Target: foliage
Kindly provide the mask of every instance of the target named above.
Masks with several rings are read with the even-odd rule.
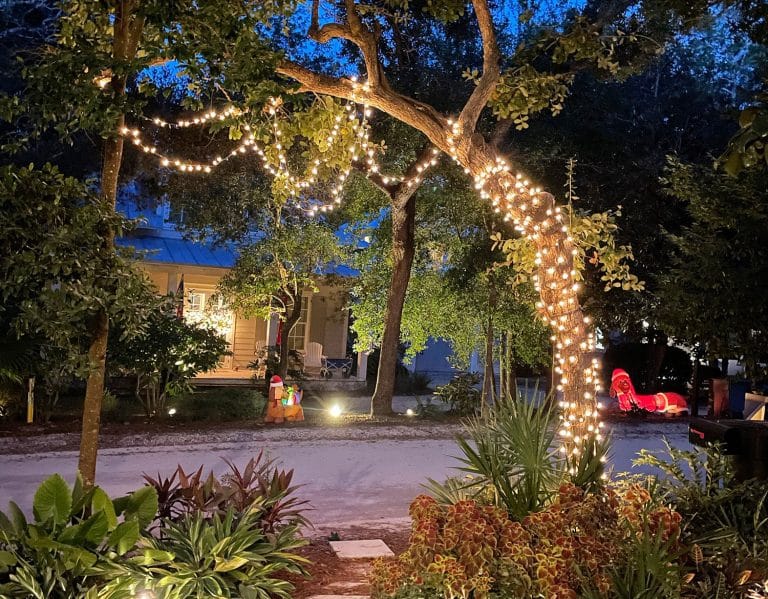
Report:
[[[768,275],[765,271],[768,223],[768,212],[762,199],[768,177],[768,171],[746,171],[735,179],[705,167],[698,167],[671,160],[665,181],[671,195],[685,202],[691,222],[678,234],[670,236],[674,252],[671,265],[662,280],[659,320],[669,334],[691,345],[699,345],[705,357],[740,356],[752,377],[760,374],[768,328],[768,315],[764,303],[754,300],[766,293],[765,285]]]
[[[89,188],[72,178],[65,177],[54,167],[47,165],[41,168],[4,166],[0,168],[0,277],[4,283],[0,292],[0,318],[10,326],[10,335],[24,339],[39,360],[41,378],[45,380],[48,372],[60,378],[85,375],[89,368],[86,352],[88,346],[90,321],[101,307],[106,307],[111,320],[119,324],[125,339],[144,332],[148,310],[148,300],[153,294],[149,282],[117,250],[105,251],[98,233],[100,227],[108,225],[120,230],[126,223],[99,200]],[[52,378],[46,381],[56,387]]]
[[[20,507],[11,501],[7,515],[0,512],[0,596],[9,598],[130,599],[147,590],[164,599],[185,599],[190,596],[251,598],[290,597],[293,586],[282,578],[282,573],[304,574],[305,559],[292,552],[306,543],[299,536],[299,528],[307,523],[301,514],[303,502],[293,497],[292,472],[279,471],[259,454],[242,469],[227,461],[230,471],[218,480],[212,474],[202,481],[202,468],[190,476],[180,468],[168,479],[144,477],[150,484],[129,495],[112,501],[98,486],[85,491],[79,476],[72,490],[59,475],[52,475],[37,489],[33,504],[34,521],[27,521]]]
[[[170,400],[168,404],[168,409],[175,409],[173,420],[192,421],[245,421],[259,418],[262,414],[266,405],[266,399],[263,394],[256,390],[246,389],[227,388],[225,389],[210,389],[202,390],[198,389]]]
[[[734,177],[739,175],[742,170],[760,166],[764,169],[768,164],[768,154],[765,150],[766,140],[768,136],[768,93],[764,92],[757,96],[756,101],[753,105],[743,109],[738,117],[739,130],[730,141],[726,153],[718,160],[727,174]]]
[[[587,494],[573,485],[567,484],[561,486],[552,502],[545,510],[527,515],[520,521],[511,520],[505,510],[466,499],[443,507],[432,498],[424,495],[415,498],[410,510],[413,524],[409,548],[395,560],[376,560],[371,576],[374,597],[410,597],[412,592],[450,599],[461,597],[551,597],[555,599],[576,599],[580,590],[592,587],[599,589],[602,597],[641,597],[619,593],[610,596],[613,568],[621,568],[630,573],[640,537],[646,543],[673,547],[679,533],[680,515],[666,507],[648,509],[649,494],[638,487],[621,494],[609,488],[604,494]],[[658,552],[668,569],[648,567],[652,574],[643,580],[651,583],[650,589],[667,589],[675,570],[669,565],[675,555]],[[671,597],[675,594],[661,594],[652,596]],[[655,572],[660,572],[663,578],[655,579]],[[646,526],[638,532],[637,523]],[[646,553],[650,558],[654,552],[650,549]]]
[[[422,394],[428,391],[431,379],[428,375],[418,372],[411,372],[405,368],[397,370],[395,381],[395,393],[407,395],[417,395]]]
[[[467,423],[467,438],[457,437],[456,441],[463,455],[457,458],[462,465],[459,469],[468,475],[463,488],[472,496],[488,496],[493,504],[506,510],[514,520],[521,520],[528,514],[542,510],[552,502],[562,484],[572,482],[585,489],[599,489],[607,446],[593,441],[581,447],[580,459],[573,461],[566,460],[559,452],[556,443],[555,422],[558,414],[547,399],[540,408],[521,396],[515,401],[510,398],[499,400],[487,414],[470,419]],[[440,483],[430,480],[430,488],[443,495]]]
[[[294,227],[283,226],[278,222],[272,222],[273,228],[262,235],[260,239],[241,248],[237,263],[225,276],[220,283],[221,290],[234,310],[249,316],[269,317],[274,312],[285,320],[287,311],[296,301],[300,301],[302,291],[316,289],[316,282],[323,269],[341,257],[337,242],[332,232],[328,227],[316,222],[302,223]]]
[[[35,493],[33,504],[34,520],[28,521],[19,507],[11,501],[7,515],[0,512],[0,594],[4,597],[80,599],[109,598],[127,598],[133,596],[127,555],[136,549],[142,531],[157,511],[157,497],[153,489],[145,487],[126,497],[113,501],[98,486],[85,491],[79,477],[72,490],[59,475],[53,475],[44,481]],[[108,590],[101,590],[106,580],[110,582]]]
[[[136,377],[135,395],[142,404],[148,418],[165,418],[167,400],[189,392],[189,380],[199,373],[215,368],[227,350],[227,341],[215,330],[186,322],[177,316],[172,298],[155,300],[144,331],[138,335],[122,341],[116,331],[115,338],[111,345],[109,357],[111,367],[121,373]]]
[[[467,368],[473,351],[482,351],[488,320],[493,321],[497,339],[505,332],[513,344],[512,355],[519,365],[536,366],[547,362],[549,344],[545,328],[533,318],[534,292],[532,286],[508,287],[515,269],[497,267],[503,256],[494,250],[486,225],[494,219],[491,209],[484,205],[458,169],[440,164],[428,172],[429,180],[416,193],[415,255],[403,309],[400,338],[405,347],[405,360],[409,360],[426,348],[430,338],[445,340],[451,345],[455,367]],[[381,308],[387,300],[392,272],[390,213],[386,213],[374,226],[366,223],[356,231],[359,236],[368,238],[369,243],[351,258],[360,274],[352,290],[354,320],[352,326],[357,335],[356,347],[361,350],[380,345],[385,320]],[[451,197],[451,205],[445,205],[445,197]]]
[[[760,580],[768,577],[768,537],[765,532],[768,521],[767,493],[763,482],[753,479],[739,481],[729,458],[716,446],[685,451],[674,448],[666,443],[666,457],[655,456],[646,450],[642,450],[636,464],[653,467],[663,475],[653,482],[658,491],[682,516],[681,540],[689,549],[686,565],[699,592],[692,591],[692,597],[711,597],[712,588],[723,586],[732,597],[747,592],[750,580]]]
[[[179,465],[169,478],[158,474],[156,479],[144,473],[144,479],[157,493],[159,504],[156,524],[162,531],[168,521],[176,522],[187,516],[196,513],[225,515],[230,508],[243,513],[256,503],[260,511],[260,526],[268,533],[285,526],[306,524],[302,511],[306,502],[298,500],[294,495],[296,487],[291,486],[293,470],[286,471],[277,469],[274,465],[274,460],[265,459],[262,451],[258,453],[242,470],[226,459],[229,471],[220,477],[216,477],[211,470],[205,477],[202,466],[196,471],[188,473]]]
[[[481,377],[476,373],[461,373],[453,377],[449,383],[436,388],[434,393],[440,400],[449,405],[450,411],[457,414],[465,416],[474,414],[480,409],[481,394],[477,386],[481,382]]]
[[[260,525],[263,518],[262,499],[258,499],[241,513],[230,507],[223,515],[216,513],[211,516],[196,512],[165,524],[161,538],[146,537],[144,541],[149,550],[171,556],[165,561],[147,567],[148,580],[145,586],[156,591],[161,599],[180,599],[191,596],[206,597],[265,599],[272,597],[290,598],[293,585],[279,577],[283,573],[304,574],[307,560],[291,552],[307,543],[299,538],[297,524],[287,525],[268,535]]]

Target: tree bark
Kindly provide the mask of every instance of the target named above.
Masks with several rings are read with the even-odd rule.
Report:
[[[95,482],[101,411],[105,378],[106,357],[109,329],[109,316],[103,308],[95,316],[88,352],[90,371],[86,382],[78,469],[86,489],[92,487]],[[126,62],[135,59],[145,19],[134,14],[136,2],[128,0],[116,4],[114,25],[113,58],[116,62]],[[123,138],[116,133],[125,126],[125,115],[120,115],[115,123],[116,129],[115,136],[107,139],[104,146],[101,176],[101,200],[114,211],[116,204],[118,182],[123,153]],[[126,75],[113,75],[108,89],[116,98],[125,95]],[[114,252],[115,231],[108,225],[103,227],[102,235],[103,241],[102,250],[106,255]]]
[[[393,261],[392,272],[384,318],[384,329],[380,349],[380,356],[375,390],[371,402],[371,416],[380,416],[392,414],[392,401],[395,385],[402,314],[415,252],[415,221],[416,205],[415,196],[411,195],[404,203],[393,203],[391,215],[392,223],[392,247],[391,254]]]
[[[89,488],[95,483],[97,455],[99,442],[100,420],[105,378],[106,358],[109,330],[109,316],[103,308],[95,316],[88,353],[90,370],[87,380],[83,409],[82,428],[78,468],[85,487]],[[122,159],[123,139],[119,137],[105,142],[104,159],[101,177],[101,195],[104,201],[114,209],[116,202],[118,176]],[[103,252],[108,253],[114,252],[114,229],[106,226],[103,235]],[[118,127],[124,126],[124,117],[120,117]]]
[[[392,400],[394,393],[403,310],[415,252],[415,239],[416,193],[422,178],[424,170],[435,161],[436,150],[430,146],[426,146],[407,169],[401,183],[391,187],[384,183],[381,177],[371,176],[372,181],[382,189],[390,198],[392,226],[392,243],[391,254],[393,267],[384,318],[384,329],[381,343],[376,385],[371,402],[370,416],[392,415]]]
[[[481,400],[484,408],[490,405],[495,401],[496,393],[496,386],[494,366],[494,356],[493,352],[494,346],[494,329],[492,319],[489,315],[486,327],[485,336],[484,369],[483,378],[482,395]]]
[[[278,374],[285,382],[287,375],[289,352],[289,346],[288,341],[290,333],[294,328],[301,318],[302,302],[302,293],[299,292],[293,302],[292,308],[285,321],[283,329],[283,333],[280,346]]]

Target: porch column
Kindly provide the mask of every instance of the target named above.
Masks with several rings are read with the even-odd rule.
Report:
[[[367,377],[367,364],[369,352],[364,351],[358,352],[357,363],[357,380],[361,381],[365,381]]]

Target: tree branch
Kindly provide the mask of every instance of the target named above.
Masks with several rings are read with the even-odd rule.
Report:
[[[407,168],[402,180],[398,184],[391,196],[391,203],[397,207],[401,207],[405,205],[411,197],[418,189],[423,178],[424,164],[427,163],[434,154],[434,148],[431,144],[427,144],[421,151],[413,162]]]
[[[483,48],[483,72],[479,81],[461,112],[459,122],[465,131],[474,131],[476,125],[482,111],[490,99],[495,89],[501,75],[500,66],[500,54],[496,36],[493,25],[493,20],[486,0],[472,0],[473,6],[481,35]]]
[[[439,112],[429,105],[402,95],[388,88],[374,86],[364,89],[348,79],[338,78],[316,73],[294,62],[283,60],[277,65],[276,72],[297,81],[300,85],[299,92],[312,92],[365,103],[390,115],[423,132],[431,142],[442,150],[447,151],[445,119]]]

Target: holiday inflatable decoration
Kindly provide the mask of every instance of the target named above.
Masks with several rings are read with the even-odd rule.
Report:
[[[264,419],[266,423],[282,423],[285,418],[284,408],[282,401],[284,390],[283,382],[280,376],[275,375],[270,380],[269,390],[266,415]]]
[[[286,420],[291,421],[304,421],[304,416],[303,409],[301,405],[302,392],[297,388],[291,387],[285,388],[283,381],[280,376],[276,375],[270,379],[269,395],[267,405],[267,411],[264,420],[267,423],[281,423]]]
[[[619,407],[622,411],[629,411],[635,409],[672,415],[678,415],[688,411],[686,398],[679,394],[672,392],[661,392],[654,394],[637,394],[628,373],[622,369],[615,369],[612,374],[612,382],[609,395],[618,399]]]
[[[282,400],[285,419],[289,421],[303,421],[304,419],[303,409],[301,403],[303,392],[296,387],[292,386],[288,386],[285,390]]]

